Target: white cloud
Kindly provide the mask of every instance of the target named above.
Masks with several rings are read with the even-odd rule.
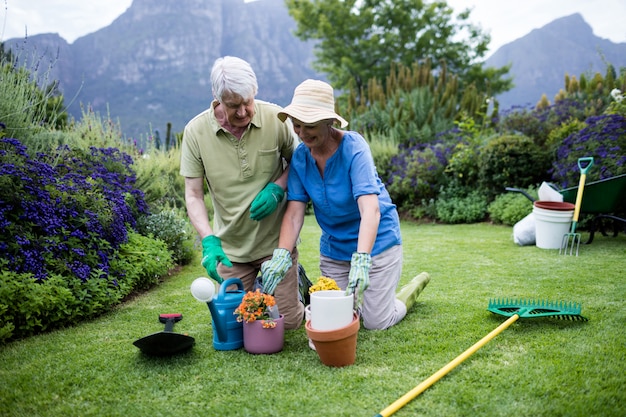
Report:
[[[0,15],[0,40],[15,38],[23,38],[25,34],[32,35],[44,33],[57,33],[71,43],[77,38],[107,26],[126,10],[131,4],[133,0],[98,0],[94,1],[76,0],[4,0],[4,9]]]
[[[528,0],[524,1],[492,0],[448,0],[447,2],[456,12],[468,8],[472,9],[470,20],[481,25],[484,31],[490,34],[492,39],[490,49],[493,53],[501,46],[522,37],[535,29],[542,27],[556,19],[578,13],[582,15],[584,20],[592,27],[595,35],[601,37],[609,39],[614,42],[626,42],[626,1],[620,0]]]

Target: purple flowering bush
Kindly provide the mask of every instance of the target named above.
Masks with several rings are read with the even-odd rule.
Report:
[[[391,158],[389,173],[386,184],[393,201],[402,209],[408,210],[414,207],[416,201],[427,201],[436,197],[440,188],[443,184],[444,172],[452,151],[452,147],[440,142],[428,144],[418,144],[410,146],[400,144],[398,154]]]
[[[566,137],[557,150],[556,158],[552,165],[551,173],[553,182],[564,188],[572,187],[577,185],[580,177],[580,171],[578,167],[578,159],[582,157],[594,157],[594,165],[587,174],[587,181],[593,181],[608,178],[626,173],[626,117],[619,114],[605,114],[598,116],[592,116],[585,120],[586,127]]]
[[[31,155],[18,139],[2,138],[0,142],[0,274],[0,313],[4,312],[0,321],[0,341],[10,336],[18,337],[59,324],[70,322],[72,318],[89,317],[105,311],[134,289],[142,279],[115,265],[120,253],[129,250],[126,245],[139,215],[147,212],[142,192],[134,187],[134,175],[131,168],[132,158],[114,148],[81,150],[64,147],[49,155],[43,154]],[[171,265],[171,255],[164,243],[153,240],[136,244],[142,246],[133,249],[160,257],[158,272],[164,274]]]
[[[135,215],[146,210],[140,191],[133,188],[133,174],[130,170],[131,158],[116,149],[92,149],[88,152],[63,148],[54,155],[39,154],[33,159],[27,152],[26,148],[17,139],[0,139],[0,249],[7,268],[18,273],[30,273],[38,280],[46,279],[49,274],[74,275],[85,281],[93,277],[97,278],[109,272],[109,260],[119,246],[127,240],[127,227],[135,227]]]
[[[568,98],[557,101],[555,104],[545,107],[539,107],[527,108],[519,106],[515,106],[507,111],[503,112],[497,121],[499,130],[503,132],[509,132],[520,133],[532,139],[537,145],[542,146],[546,143],[550,133],[553,129],[558,127],[563,123],[569,120],[584,120],[589,109],[586,108],[584,103],[578,100]]]

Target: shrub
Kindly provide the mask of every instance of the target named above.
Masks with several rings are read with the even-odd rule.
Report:
[[[545,107],[539,106],[533,109],[513,108],[509,111],[504,113],[500,120],[500,127],[503,131],[503,134],[520,134],[529,138],[538,146],[543,147],[551,131],[569,119],[583,120],[586,116],[585,103],[574,99],[565,98],[558,100],[555,104]]]
[[[111,262],[111,275],[117,277],[115,284],[119,289],[121,296],[124,297],[128,295],[133,291],[147,289],[157,284],[162,277],[173,267],[172,254],[168,249],[166,243],[160,240],[144,236],[138,233],[130,232],[127,243],[121,245],[114,258]]]
[[[381,179],[389,176],[388,170],[391,164],[391,160],[398,152],[398,142],[386,136],[377,136],[372,138],[365,138],[368,142],[377,171]]]
[[[448,102],[438,103],[442,99],[437,92],[425,87],[408,90],[400,89],[389,95],[388,99],[371,103],[361,112],[350,117],[351,128],[369,135],[383,135],[402,143],[412,142],[417,143],[427,143],[433,140],[437,132],[452,128],[453,115],[450,109],[454,108],[454,98],[447,96]]]
[[[464,186],[469,186],[471,187],[477,184],[479,176],[480,156],[479,147],[474,144],[470,144],[466,142],[458,142],[454,147],[450,158],[448,164],[445,169],[445,173],[450,176],[453,181]]]
[[[477,190],[465,192],[459,187],[449,187],[441,192],[435,204],[437,219],[442,222],[451,224],[462,223],[473,223],[483,221],[487,213],[487,198]]]
[[[58,83],[48,79],[51,72],[47,71],[43,74],[36,72],[32,74],[23,67],[18,67],[16,62],[6,62],[3,57],[0,61],[0,121],[5,127],[5,132],[0,132],[0,137],[14,137],[19,135],[24,140],[28,140],[31,136],[47,127],[54,127],[61,128],[65,126],[67,121],[67,113],[62,110],[64,108],[63,97],[58,91]],[[41,67],[34,61],[30,67],[34,68]],[[39,84],[45,87],[40,88],[35,80],[39,80]]]
[[[146,210],[141,192],[132,187],[134,178],[130,169],[131,158],[115,149],[93,149],[88,153],[62,148],[57,155],[49,156],[42,154],[33,159],[18,140],[0,138],[0,259],[4,259],[9,270],[19,273],[32,273],[36,280],[45,279],[54,274],[65,276],[75,276],[84,281],[96,276],[108,274],[110,256],[127,238],[127,227],[135,226],[135,216]]]
[[[184,184],[184,178],[179,174],[180,166],[180,148],[174,148],[166,151],[152,150],[148,153],[144,153],[141,158],[138,158],[134,166],[137,177],[136,186],[144,192],[144,199],[149,206],[151,212],[158,212],[164,209],[171,208],[185,209]]]
[[[22,338],[53,329],[73,324],[81,320],[92,318],[107,311],[135,289],[145,289],[157,283],[159,278],[165,275],[172,266],[171,257],[164,242],[145,237],[130,231],[128,242],[123,244],[112,258],[110,264],[110,273],[105,275],[96,270],[87,281],[75,276],[51,274],[44,280],[35,278],[33,274],[10,271],[6,268],[6,261],[0,260],[0,328],[0,344],[9,340]]]
[[[401,146],[397,155],[392,158],[391,162],[390,175],[387,182],[390,195],[394,202],[403,210],[410,211],[418,205],[420,201],[436,198],[439,189],[446,184],[447,178],[444,174],[444,170],[448,163],[451,148],[441,143],[435,143],[426,145]]]
[[[533,207],[531,202],[527,198],[520,194],[508,193],[498,195],[493,202],[488,207],[488,212],[491,219],[494,223],[512,226],[532,212]],[[524,190],[536,200],[538,198],[536,189],[533,187]]]
[[[178,211],[173,210],[165,210],[158,213],[140,217],[137,223],[137,228],[138,232],[146,236],[151,236],[166,243],[168,250],[172,252],[173,261],[181,266],[189,263],[193,259],[194,253],[195,232],[188,221],[180,215]]]
[[[610,95],[612,100],[607,108],[605,109],[604,114],[619,114],[626,117],[626,93],[622,93],[622,91],[616,88],[611,91]],[[626,71],[624,73],[626,76]]]
[[[546,142],[546,148],[552,156],[553,161],[556,157],[557,149],[563,142],[567,137],[578,132],[587,126],[584,122],[577,119],[570,119],[551,131]]]
[[[577,186],[580,176],[580,171],[578,167],[578,158],[590,156],[594,158],[594,165],[587,174],[588,181],[608,178],[626,173],[626,118],[618,113],[589,117],[586,121],[587,126],[579,131],[572,134],[565,139],[557,151],[556,160],[552,166],[552,180],[563,188]]]
[[[2,345],[5,341],[10,339],[13,333],[15,326],[10,322],[6,319],[8,315],[6,314],[9,309],[7,305],[0,301],[0,345]]]
[[[545,180],[545,176],[549,166],[549,161],[547,153],[543,151],[528,137],[520,135],[504,135],[491,140],[484,148],[481,154],[480,179],[479,185],[486,190],[487,196],[491,199],[502,193],[507,186],[512,186],[523,188],[538,184]]]
[[[26,337],[48,329],[68,323],[71,317],[76,300],[63,278],[56,275],[51,277],[47,280],[39,282],[33,278],[32,274],[17,273],[2,269],[0,273],[0,309],[5,311],[0,317],[0,342],[14,338]]]

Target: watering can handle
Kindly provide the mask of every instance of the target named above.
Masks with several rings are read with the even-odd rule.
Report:
[[[588,171],[592,166],[594,162],[594,158],[592,157],[583,157],[578,159],[578,166],[580,170],[581,174],[586,175]],[[587,165],[583,167],[583,163],[587,163]]]
[[[219,297],[224,297],[226,292],[227,288],[232,285],[237,285],[238,289],[238,290],[242,291],[244,290],[243,283],[239,278],[229,278],[224,281],[220,286],[218,293]]]

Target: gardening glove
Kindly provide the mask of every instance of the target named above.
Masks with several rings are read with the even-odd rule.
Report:
[[[222,249],[221,241],[216,235],[209,235],[202,239],[203,253],[203,257],[201,263],[206,269],[211,278],[212,278],[220,284],[223,282],[223,278],[220,277],[217,271],[217,266],[219,262],[228,267],[232,267],[232,264]]]
[[[273,257],[261,265],[261,271],[263,278],[263,291],[268,294],[273,295],[277,286],[284,277],[288,270],[292,265],[291,255],[289,251],[283,248],[278,248],[273,251]]]
[[[356,252],[352,254],[348,285],[346,291],[346,295],[355,294],[355,309],[357,309],[361,306],[364,292],[369,287],[369,270],[372,263],[370,254],[366,253],[360,253]]]
[[[283,200],[285,192],[280,186],[270,181],[259,193],[252,202],[250,209],[250,218],[253,220],[259,221],[266,217],[276,210],[279,203]]]

